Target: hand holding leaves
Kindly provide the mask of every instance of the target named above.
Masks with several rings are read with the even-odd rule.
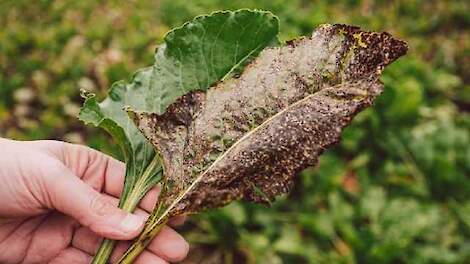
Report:
[[[320,27],[309,37],[291,41],[285,46],[264,49],[244,70],[239,78],[226,78],[266,46],[276,42],[277,22],[272,15],[262,12],[242,10],[243,11],[215,13],[207,17],[200,17],[167,35],[166,42],[157,53],[157,61],[150,72],[150,82],[143,88],[146,99],[142,102],[134,101],[129,103],[128,111],[139,128],[160,154],[164,173],[160,201],[140,237],[122,258],[120,263],[129,263],[141,252],[170,216],[191,213],[224,205],[238,198],[268,204],[277,195],[288,191],[293,183],[292,179],[301,170],[316,163],[319,155],[328,147],[339,140],[341,131],[359,111],[372,104],[373,99],[383,90],[378,78],[384,67],[407,52],[406,44],[385,33],[363,32],[359,28],[342,25],[325,25]],[[249,15],[251,11],[253,23],[261,25],[251,38],[247,38],[241,25],[253,28],[245,19],[235,20],[237,14]],[[260,23],[258,16],[264,17],[267,22]],[[223,80],[205,91],[211,84]],[[261,45],[252,43],[261,40]],[[236,42],[232,36],[238,36]]]

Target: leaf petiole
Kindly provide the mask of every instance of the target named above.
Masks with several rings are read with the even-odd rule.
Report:
[[[167,216],[163,218],[159,217],[163,208],[162,203],[158,203],[161,205],[158,209],[154,210],[147,221],[146,225],[143,231],[138,238],[132,245],[124,254],[121,258],[116,264],[132,264],[137,257],[147,246],[166,224],[168,221],[169,217]]]
[[[125,199],[120,206],[124,211],[129,212],[133,212],[144,195],[155,185],[157,181],[152,180],[156,174],[161,174],[162,170],[160,163],[159,155],[155,155],[150,164],[146,168],[135,184],[130,193]],[[98,250],[93,259],[92,264],[106,264],[115,246],[116,241],[108,239],[104,239],[101,244]]]

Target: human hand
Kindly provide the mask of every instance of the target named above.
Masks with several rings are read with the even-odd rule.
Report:
[[[55,141],[36,141],[24,142],[0,139],[0,263],[89,263],[98,247],[102,237],[120,240],[128,240],[137,236],[142,229],[146,217],[153,207],[158,196],[158,189],[151,190],[140,203],[140,207],[133,215],[117,208],[118,198],[123,188],[124,173],[125,169],[124,164],[87,147]],[[178,233],[169,227],[165,227],[138,259],[135,263],[164,263],[182,260],[188,253],[188,244]],[[129,242],[121,241],[117,246],[110,260],[115,262],[129,246]],[[173,221],[180,222],[181,218]]]

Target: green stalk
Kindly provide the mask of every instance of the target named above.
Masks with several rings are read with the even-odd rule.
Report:
[[[148,181],[154,173],[153,172],[158,168],[160,159],[156,154],[151,163],[147,167],[141,177],[139,177],[131,192],[125,199],[122,204],[121,209],[127,212],[132,213],[136,208],[138,204],[143,197],[153,186],[148,184]],[[107,264],[111,254],[115,246],[116,242],[115,240],[107,239],[103,239],[98,250],[95,255],[92,261],[92,264]]]
[[[158,233],[166,224],[168,222],[168,218],[164,218],[163,220],[158,223],[151,223],[154,221],[149,221],[146,227],[139,237],[125,253],[117,263],[118,264],[130,264],[134,263],[134,261],[147,246]],[[157,217],[153,217],[154,220]]]
[[[92,261],[92,264],[106,264],[115,246],[116,242],[115,240],[105,239],[101,242],[101,243],[99,248],[94,257]]]
[[[121,258],[117,263],[120,264],[133,263],[134,261],[158,233],[168,221],[169,217],[161,217],[166,213],[164,204],[165,204],[164,200],[166,195],[167,187],[166,182],[163,182],[162,187],[157,204],[159,206],[155,208],[152,213],[147,220],[146,224],[143,231]]]

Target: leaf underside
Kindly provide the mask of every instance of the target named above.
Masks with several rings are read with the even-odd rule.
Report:
[[[157,222],[170,216],[222,206],[236,199],[241,199],[268,204],[276,195],[290,191],[293,183],[293,177],[303,169],[316,163],[320,154],[331,145],[339,141],[341,131],[359,111],[371,105],[373,101],[382,91],[383,87],[378,79],[384,67],[406,53],[407,45],[386,33],[365,32],[356,27],[344,25],[323,25],[313,32],[312,36],[288,42],[287,46],[264,49],[254,61],[247,66],[239,78],[229,79],[215,85],[205,92],[199,91],[191,92],[181,97],[167,109],[165,114],[129,111],[136,124],[146,137],[162,154],[165,188],[160,203],[163,210],[159,210]]]

